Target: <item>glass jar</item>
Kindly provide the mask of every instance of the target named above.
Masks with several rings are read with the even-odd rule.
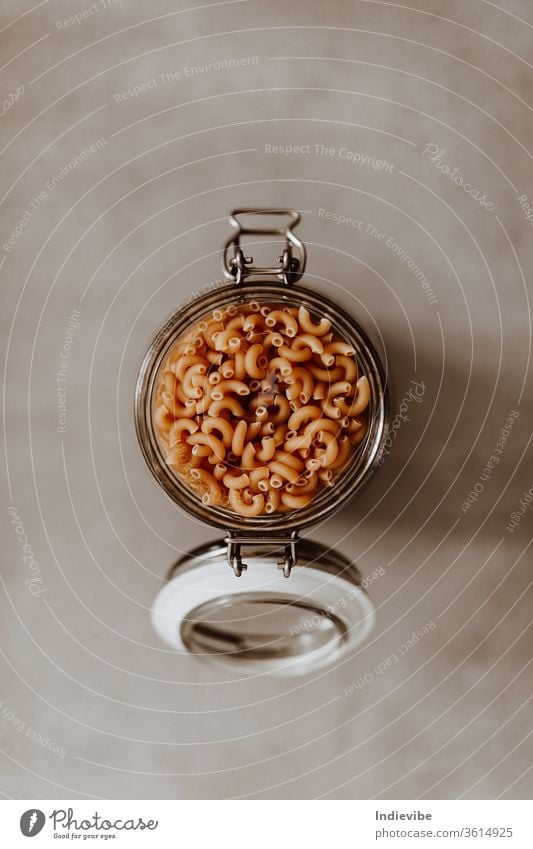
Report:
[[[225,543],[226,559],[236,577],[240,578],[247,567],[243,560],[243,549],[254,552],[253,574],[258,574],[258,563],[264,564],[259,552],[277,550],[281,561],[278,565],[287,579],[296,563],[301,563],[304,551],[308,554],[308,544],[298,538],[298,531],[324,520],[343,505],[361,489],[377,466],[386,434],[388,408],[385,376],[377,353],[363,330],[342,308],[326,297],[296,284],[303,274],[306,260],[305,248],[292,230],[300,220],[299,213],[288,210],[245,210],[234,211],[229,219],[234,231],[224,246],[224,271],[229,283],[205,294],[175,312],[160,330],[146,353],[138,377],[135,396],[135,419],[140,446],[151,471],[168,495],[187,513],[211,526],[226,531]],[[256,515],[243,515],[232,508],[232,493],[228,490],[230,501],[219,496],[213,498],[207,493],[201,494],[193,484],[199,474],[189,469],[189,479],[168,464],[170,449],[160,428],[157,410],[162,409],[160,405],[163,376],[173,377],[168,370],[173,350],[184,349],[193,351],[197,336],[185,343],[181,343],[193,326],[202,328],[215,317],[239,316],[246,312],[269,317],[272,310],[283,317],[299,315],[302,307],[311,321],[330,325],[333,333],[323,337],[342,341],[341,350],[349,351],[357,365],[357,373],[364,376],[369,397],[365,411],[364,436],[352,450],[345,465],[329,477],[322,472],[319,489],[297,509],[291,509],[294,498],[286,498],[282,513],[276,509]],[[281,236],[286,242],[277,265],[265,268],[254,267],[252,258],[245,257],[241,245],[241,236]],[[279,226],[242,226],[241,216],[283,217],[284,223]],[[195,653],[195,629],[186,629],[182,645]],[[201,380],[222,380],[218,375],[198,377],[193,389],[194,398],[202,399]],[[324,446],[315,450],[315,466],[306,462],[306,469],[320,468],[325,452]],[[305,333],[291,343],[292,347],[314,345],[311,337]],[[203,429],[204,422],[201,414],[196,413],[188,430]],[[353,420],[330,407],[346,427],[352,427]],[[341,398],[333,401],[344,411],[357,408],[343,403]],[[245,416],[227,414],[233,427]],[[202,615],[214,615],[212,599]],[[294,586],[284,596],[297,598],[299,594]],[[295,412],[303,403],[296,398],[290,405]],[[205,457],[205,445],[194,449]],[[216,393],[211,385],[205,392],[213,397]],[[208,409],[198,400],[196,409]],[[315,446],[317,437],[325,441],[324,433],[315,435]],[[275,480],[278,486],[285,486],[286,481]],[[242,599],[238,603],[249,606],[250,602]],[[260,409],[265,416],[265,404],[261,403]],[[316,351],[324,347],[315,341]],[[244,591],[230,593],[237,598]],[[326,402],[313,400],[310,404],[322,404]],[[302,606],[294,603],[294,613]],[[240,460],[230,454],[237,466]],[[221,600],[217,616],[224,606]],[[274,484],[274,474],[267,482]],[[260,592],[255,585],[250,592]],[[306,456],[307,448],[298,455]],[[307,475],[317,477],[309,469]],[[224,463],[219,474],[224,474]],[[246,415],[248,422],[254,416]],[[243,409],[238,402],[236,409]],[[287,334],[295,332],[287,328]],[[190,398],[186,403],[194,405]],[[357,436],[349,440],[355,443]]]

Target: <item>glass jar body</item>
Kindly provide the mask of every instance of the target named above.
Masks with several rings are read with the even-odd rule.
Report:
[[[306,288],[258,279],[248,281],[243,285],[226,285],[206,294],[174,313],[157,334],[145,355],[137,380],[135,396],[135,420],[138,437],[145,458],[153,474],[170,497],[192,516],[215,527],[239,533],[255,532],[259,535],[286,534],[324,520],[357,493],[367,481],[378,463],[386,434],[388,419],[388,404],[385,374],[376,351],[361,327],[337,305],[324,296]],[[214,505],[205,504],[165,463],[154,425],[153,404],[156,382],[168,353],[184,333],[196,322],[211,311],[223,309],[229,305],[244,305],[253,301],[279,307],[306,307],[312,314],[329,319],[336,330],[354,349],[362,372],[368,379],[371,397],[368,412],[368,427],[364,441],[332,486],[324,490],[306,506],[291,512],[250,517],[238,515],[230,510]]]

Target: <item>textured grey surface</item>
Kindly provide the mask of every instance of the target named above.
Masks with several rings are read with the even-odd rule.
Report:
[[[28,209],[20,237],[1,251],[7,466],[2,467],[3,515],[1,790],[7,797],[216,798],[229,796],[367,798],[526,798],[531,795],[531,633],[531,507],[511,533],[506,527],[531,484],[529,355],[530,307],[525,286],[532,271],[532,230],[518,199],[525,193],[533,206],[531,151],[532,9],[528,0],[397,4],[381,2],[244,2],[201,4],[102,0],[70,27],[56,23],[91,6],[54,0],[35,6],[11,0],[2,4],[2,97],[25,88],[2,118],[2,246]],[[388,460],[361,497],[312,535],[345,551],[366,575],[381,566],[386,572],[370,589],[380,617],[371,640],[339,668],[314,679],[233,681],[165,650],[150,629],[149,606],[177,552],[216,536],[178,512],[153,482],[137,448],[131,413],[133,383],[143,353],[162,320],[191,293],[221,277],[219,248],[227,233],[226,214],[238,205],[290,205],[305,212],[300,232],[309,247],[309,285],[329,293],[364,324],[390,366],[395,416],[413,379],[425,383],[422,403],[409,403]],[[58,433],[57,378],[66,329],[73,310],[81,310],[66,371],[66,432]],[[22,524],[43,583],[25,584],[31,574],[11,507]],[[265,145],[309,145],[309,152],[284,155],[265,152]],[[511,410],[519,412],[501,454],[493,452]],[[429,621],[437,626],[399,658],[400,647]],[[470,196],[438,164],[455,169],[480,195]],[[322,218],[319,209],[358,219],[357,228]],[[102,137],[100,147],[68,169],[68,163]],[[466,512],[461,507],[476,484],[483,490]],[[424,150],[430,142],[443,151],[433,162]],[[116,96],[152,80],[138,96]],[[415,264],[438,300],[431,304]],[[315,145],[335,149],[332,155],[315,152]],[[481,478],[491,455],[499,461]],[[67,167],[52,189],[45,185]]]

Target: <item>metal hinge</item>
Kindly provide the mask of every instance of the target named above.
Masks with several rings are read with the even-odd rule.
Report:
[[[265,208],[245,208],[232,211],[229,221],[236,232],[228,238],[224,246],[223,263],[225,276],[230,279],[237,285],[242,284],[247,276],[262,275],[273,276],[285,284],[290,285],[300,279],[305,269],[306,257],[305,247],[301,241],[292,231],[299,222],[301,215],[296,211],[287,209]],[[245,235],[276,235],[285,237],[285,248],[282,255],[278,257],[278,265],[266,267],[253,266],[253,257],[245,257],[240,244],[240,238]],[[242,215],[289,216],[289,222],[279,227],[243,226],[237,217]],[[234,251],[233,256],[229,256],[232,247]],[[297,252],[297,256],[293,256],[293,250]]]
[[[241,546],[245,545],[254,547],[263,546],[270,549],[283,546],[283,560],[278,564],[278,568],[283,570],[284,577],[290,577],[292,567],[296,564],[297,560],[296,546],[298,541],[298,531],[291,532],[290,537],[284,536],[277,536],[241,535],[230,531],[225,538],[227,549],[227,561],[237,577],[241,576],[242,572],[248,568],[246,563],[242,562]]]

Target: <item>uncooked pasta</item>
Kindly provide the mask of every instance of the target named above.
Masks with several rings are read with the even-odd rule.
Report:
[[[251,302],[217,309],[191,327],[171,348],[157,379],[153,419],[166,464],[197,494],[204,504],[223,508],[245,517],[295,511],[307,506],[325,489],[333,486],[366,436],[371,391],[367,376],[360,373],[354,348],[344,341],[327,318],[312,316],[306,308]]]

